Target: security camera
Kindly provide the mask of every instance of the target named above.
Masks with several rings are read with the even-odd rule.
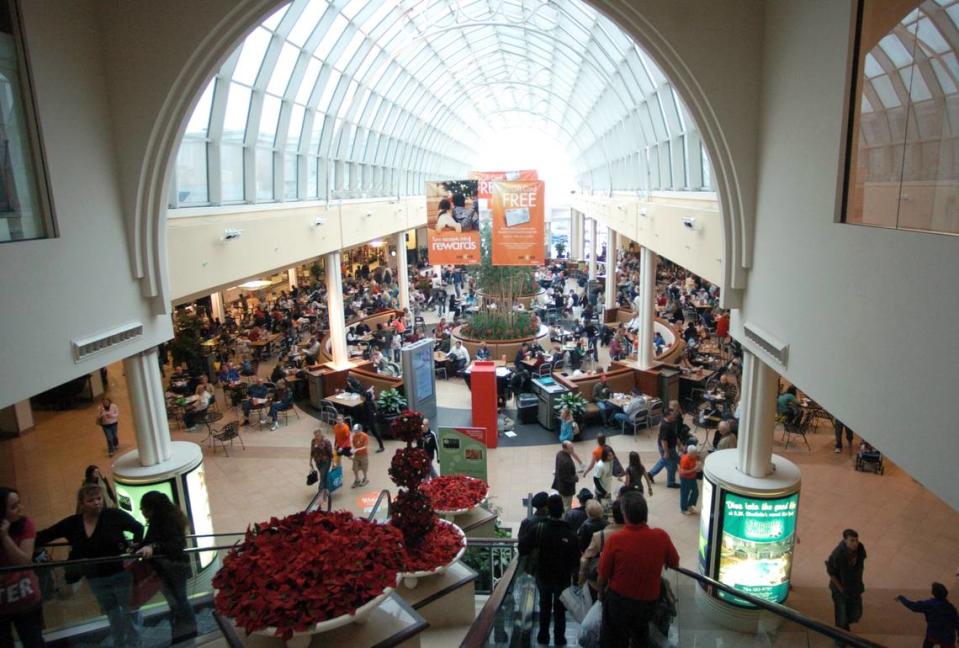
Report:
[[[318,216],[314,218],[314,220],[313,225],[317,227],[321,226],[325,224],[325,218],[321,216]]]
[[[242,234],[242,230],[233,228],[227,228],[224,233],[224,240],[231,240],[239,238]]]
[[[696,218],[683,218],[683,224],[685,228],[692,230],[696,230]]]

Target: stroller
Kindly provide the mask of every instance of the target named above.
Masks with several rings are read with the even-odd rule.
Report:
[[[862,471],[870,470],[875,473],[880,475],[884,473],[883,461],[881,453],[872,446],[864,441],[861,441],[856,458],[855,470]]]

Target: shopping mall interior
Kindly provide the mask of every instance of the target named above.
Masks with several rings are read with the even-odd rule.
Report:
[[[105,504],[146,523],[142,496],[159,489],[186,518],[188,628],[165,574],[150,591],[120,559],[138,546],[85,554],[64,534],[37,559],[54,562],[25,573],[6,543],[25,527],[9,502],[0,536],[0,578],[35,574],[44,640],[60,646],[285,645],[238,603],[236,560],[257,560],[249,548],[289,522],[345,511],[367,526],[392,525],[407,514],[397,476],[410,457],[401,427],[406,407],[428,415],[438,473],[480,476],[489,486],[485,497],[442,514],[464,549],[436,571],[393,568],[395,586],[302,620],[288,646],[456,646],[599,645],[600,620],[566,611],[566,630],[540,626],[544,588],[519,536],[538,492],[568,494],[558,478],[562,441],[570,429],[577,495],[587,488],[613,521],[608,487],[645,493],[650,525],[668,532],[682,568],[663,571],[673,605],[652,646],[914,646],[927,637],[925,620],[900,602],[929,599],[934,581],[959,592],[959,492],[952,477],[959,450],[950,385],[959,362],[955,277],[959,277],[959,156],[951,125],[959,123],[959,0],[666,1],[588,0],[185,0],[57,3],[2,0],[0,248],[2,331],[0,390],[0,487],[13,489],[36,530],[88,515],[77,490],[97,465]],[[841,624],[826,561],[852,528],[866,550],[860,620]],[[343,568],[351,543],[327,549],[311,535],[319,579],[300,593],[319,600],[346,571],[371,588],[373,568]],[[702,460],[674,490],[671,464],[659,472],[666,427],[680,432],[679,453]],[[653,481],[593,465],[600,434],[624,467],[635,452]],[[342,449],[337,416],[369,434],[368,466]],[[0,597],[0,645],[10,630],[29,647],[25,613]],[[138,604],[106,603],[102,574],[128,576],[122,600],[147,590]],[[316,438],[330,440],[341,486],[317,463]],[[734,519],[739,505],[789,512]]]

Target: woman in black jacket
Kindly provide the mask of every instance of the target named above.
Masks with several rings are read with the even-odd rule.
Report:
[[[122,509],[104,508],[101,490],[98,485],[89,484],[80,488],[77,498],[80,512],[64,519],[52,526],[37,533],[36,545],[43,545],[60,538],[66,539],[71,545],[70,559],[118,556],[126,553],[126,539],[123,532],[131,532],[136,543],[143,538],[143,526]],[[103,613],[107,616],[115,646],[134,646],[139,644],[139,631],[134,623],[130,603],[132,580],[131,574],[124,569],[122,560],[83,565],[83,572]]]
[[[143,496],[140,505],[142,514],[148,521],[147,531],[142,545],[136,553],[148,560],[162,581],[162,593],[169,606],[171,617],[172,640],[173,644],[195,637],[197,633],[196,619],[187,594],[187,581],[191,574],[189,556],[185,553],[187,520],[185,516],[170,500],[167,496],[157,491],[150,491]]]

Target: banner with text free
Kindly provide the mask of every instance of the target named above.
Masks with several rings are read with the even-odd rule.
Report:
[[[439,441],[439,460],[442,475],[461,474],[487,481],[487,448],[484,442],[485,428],[467,427],[438,427]]]
[[[432,181],[426,183],[427,219],[427,236],[429,263],[433,265],[467,265],[480,263],[479,206],[476,195],[477,183],[475,179],[462,180]]]
[[[497,180],[515,181],[520,180],[538,180],[538,172],[534,170],[519,170],[515,171],[471,171],[469,177],[478,181],[477,194],[481,227],[490,222],[492,216],[491,205],[492,183]]]
[[[492,181],[492,265],[532,266],[544,263],[545,222],[544,217],[544,181]]]

